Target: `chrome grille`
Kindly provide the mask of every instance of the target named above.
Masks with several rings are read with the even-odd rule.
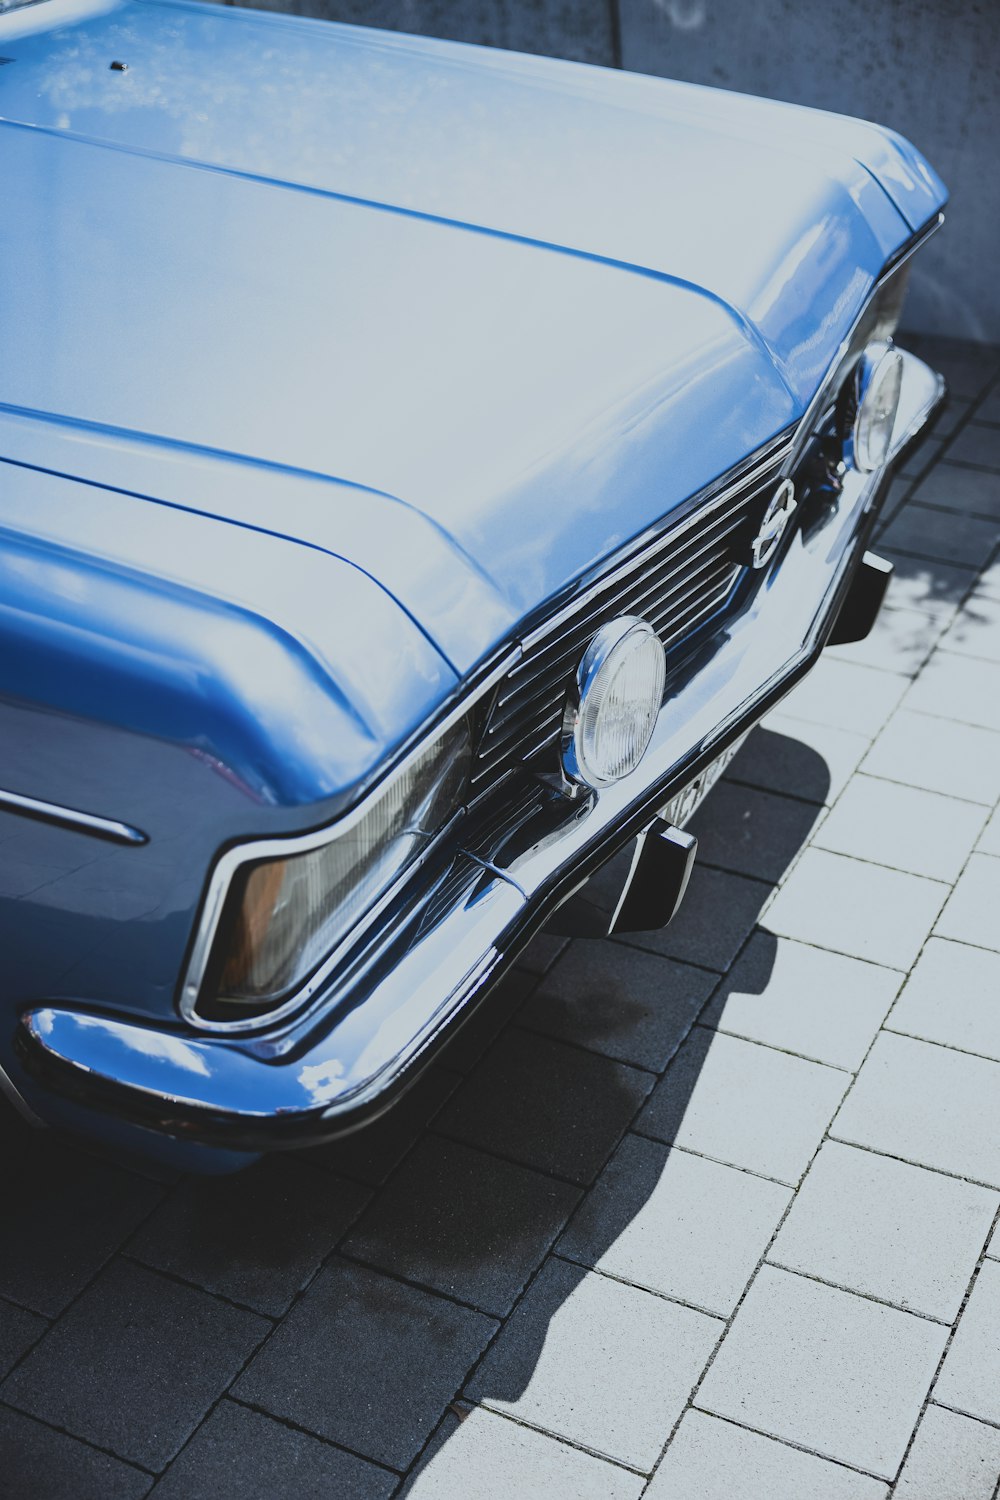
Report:
[[[672,654],[725,606],[746,569],[736,554],[735,537],[760,521],[789,447],[784,439],[754,460],[740,477],[722,482],[677,523],[613,561],[605,573],[522,642],[523,655],[499,685],[480,736],[473,776],[473,789],[480,793],[520,764],[551,750],[559,735],[566,690],[588,641],[602,624],[620,615],[640,615],[652,625],[666,648],[669,680]]]

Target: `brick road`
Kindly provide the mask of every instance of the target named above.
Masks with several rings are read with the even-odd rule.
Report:
[[[992,1500],[1000,1470],[1000,633],[1000,350],[927,340],[924,350],[951,378],[951,406],[892,487],[880,546],[898,565],[889,605],[871,642],[834,650],[752,738],[696,819],[701,859],[683,913],[667,932],[620,943],[545,940],[395,1114],[337,1148],[270,1158],[240,1177],[178,1180],[118,1164],[5,1120],[0,1273],[0,1490],[13,1497],[191,1500],[543,1497],[547,1500],[885,1500]]]

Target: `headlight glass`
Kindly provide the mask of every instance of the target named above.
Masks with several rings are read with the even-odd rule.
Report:
[[[650,625],[640,618],[623,616],[603,627],[589,644],[578,673],[576,687],[568,699],[564,719],[564,766],[570,779],[594,787],[606,786],[626,776],[638,766],[650,742],[662,702],[665,678],[665,659],[662,644]]]
[[[868,345],[859,364],[857,374],[857,407],[850,439],[850,458],[855,468],[862,472],[872,472],[884,464],[889,452],[901,388],[903,363],[899,351],[883,341]]]
[[[359,818],[346,817],[343,830],[308,852],[246,863],[238,869],[227,896],[199,1008],[207,1001],[219,1014],[265,1008],[302,985],[400,872],[418,855],[459,806],[466,788],[470,758],[469,726],[464,720],[440,737],[395,775]]]

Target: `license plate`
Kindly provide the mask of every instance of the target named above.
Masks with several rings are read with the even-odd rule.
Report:
[[[697,777],[689,783],[658,811],[660,817],[675,826],[682,827],[688,822],[704,798],[723,774],[738,752],[747,736],[743,734],[718,757],[707,765]]]

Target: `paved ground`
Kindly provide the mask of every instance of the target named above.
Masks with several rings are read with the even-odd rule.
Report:
[[[883,545],[898,563],[891,603],[871,643],[833,651],[749,743],[697,819],[702,858],[683,914],[667,932],[627,944],[541,941],[524,967],[394,1117],[338,1148],[268,1160],[242,1177],[205,1181],[152,1177],[6,1125],[0,1277],[0,1491],[13,1497],[187,1500],[540,1497],[550,1500],[885,1500],[991,1500],[1000,1474],[1000,729],[1000,562],[1000,382],[1000,352],[937,342],[927,350],[952,378],[953,404],[892,490]]]

